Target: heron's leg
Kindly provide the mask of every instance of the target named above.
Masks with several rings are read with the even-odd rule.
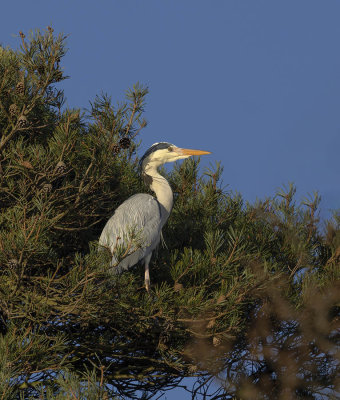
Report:
[[[150,289],[150,282],[149,267],[149,263],[145,263],[145,286],[147,291],[151,290]]]
[[[150,251],[150,254],[146,256],[144,260],[145,266],[145,286],[147,291],[149,292],[150,288],[150,280],[149,265],[151,258],[152,254]]]

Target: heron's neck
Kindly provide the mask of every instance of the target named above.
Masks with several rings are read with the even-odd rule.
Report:
[[[162,220],[163,218],[167,219],[172,209],[173,203],[173,195],[172,190],[168,182],[157,170],[157,168],[152,166],[152,167],[147,168],[144,172],[152,178],[152,182],[150,186],[151,190],[153,190],[156,195],[158,202],[164,207],[164,211],[165,215],[162,215]]]

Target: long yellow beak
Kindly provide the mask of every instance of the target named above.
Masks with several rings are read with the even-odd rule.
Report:
[[[212,153],[208,151],[198,150],[190,149],[176,148],[175,150],[178,152],[183,154],[184,155],[203,155],[210,154]]]

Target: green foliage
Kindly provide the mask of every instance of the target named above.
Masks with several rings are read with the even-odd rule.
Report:
[[[97,251],[97,240],[104,225],[117,206],[132,194],[145,190],[138,175],[137,140],[146,123],[143,114],[147,89],[138,84],[126,93],[125,101],[115,105],[108,94],[97,95],[86,114],[77,109],[65,109],[63,92],[55,87],[64,77],[61,62],[65,49],[65,36],[53,36],[53,30],[49,27],[45,33],[37,32],[27,40],[21,33],[22,49],[17,51],[0,47],[0,395],[4,399],[72,399],[149,398],[159,392],[179,385],[183,377],[195,376],[199,384],[192,389],[193,396],[203,395],[216,378],[221,384],[211,398],[316,398],[320,393],[329,397],[336,391],[339,356],[339,300],[340,216],[337,212],[321,231],[317,208],[320,200],[316,194],[296,205],[294,185],[280,189],[274,197],[252,204],[244,203],[240,195],[233,195],[220,185],[222,168],[219,163],[200,174],[199,159],[186,160],[166,175],[174,191],[175,202],[171,217],[163,231],[166,246],[159,248],[151,263],[152,291],[148,294],[143,287],[143,266],[137,266],[124,274],[113,276],[108,273],[110,254]]]

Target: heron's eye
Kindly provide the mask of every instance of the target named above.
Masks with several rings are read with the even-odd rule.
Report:
[[[169,152],[172,152],[173,151],[173,147],[171,146],[169,146],[168,149]]]

